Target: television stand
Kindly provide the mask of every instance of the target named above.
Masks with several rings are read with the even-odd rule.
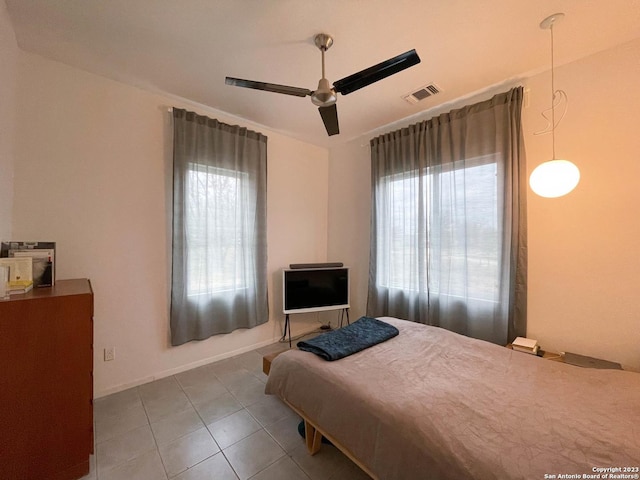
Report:
[[[288,333],[289,347],[291,347],[291,326],[289,318],[290,314],[285,314],[285,323],[283,335],[281,341],[287,339],[287,331]],[[347,324],[350,325],[349,312],[349,308],[341,308],[340,321],[340,329],[343,325],[344,317],[346,316]]]

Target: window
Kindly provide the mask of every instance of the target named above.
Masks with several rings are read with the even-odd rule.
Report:
[[[208,295],[247,288],[247,279],[243,273],[243,263],[250,250],[247,239],[242,234],[242,226],[236,218],[236,213],[242,206],[242,192],[249,188],[249,174],[203,165],[191,164],[186,176],[187,205],[185,222],[188,241],[187,284],[187,295],[191,297],[199,295]]]
[[[424,173],[397,174],[384,177],[378,185],[379,195],[388,197],[385,203],[391,206],[390,214],[379,218],[378,243],[388,245],[388,249],[378,249],[376,284],[387,288],[418,292],[466,297],[476,300],[498,301],[500,236],[498,218],[497,165],[492,155],[467,161],[459,162],[447,170],[431,167]],[[441,266],[446,263],[446,271],[458,272],[458,275],[429,275],[427,265],[444,272]],[[456,200],[456,192],[464,192],[464,196]]]

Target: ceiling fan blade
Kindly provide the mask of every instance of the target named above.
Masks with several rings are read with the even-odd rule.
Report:
[[[337,109],[336,104],[325,107],[319,107],[318,109],[321,116],[326,129],[328,135],[331,136],[339,133],[339,127],[338,122]]]
[[[254,81],[230,77],[225,77],[225,84],[247,88],[249,88],[294,96],[303,97],[311,95],[312,91],[308,89],[276,84]]]
[[[383,79],[419,63],[420,59],[415,50],[413,49],[404,53],[373,66],[334,82],[334,89],[339,93],[345,95]]]

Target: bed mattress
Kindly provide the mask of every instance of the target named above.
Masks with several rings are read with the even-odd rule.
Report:
[[[626,371],[587,369],[547,360],[437,328],[387,317],[380,318],[400,330],[398,337],[337,361],[328,362],[311,353],[294,350],[279,355],[273,362],[265,393],[275,394],[300,412],[317,427],[329,434],[378,479],[533,479],[558,478],[560,474],[587,478],[601,468],[640,467],[640,374]]]

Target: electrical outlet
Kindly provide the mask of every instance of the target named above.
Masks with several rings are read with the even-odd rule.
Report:
[[[111,361],[115,359],[115,347],[104,348],[104,361]]]

